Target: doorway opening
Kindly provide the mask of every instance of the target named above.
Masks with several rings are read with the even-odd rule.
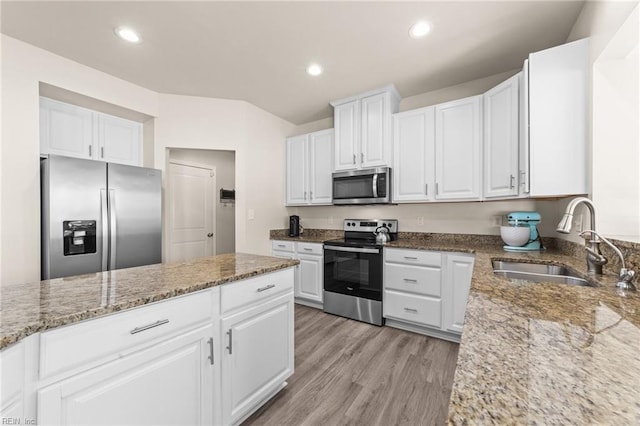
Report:
[[[235,252],[235,152],[223,150],[177,149],[168,149],[166,186],[167,196],[167,262],[177,262],[219,254]]]

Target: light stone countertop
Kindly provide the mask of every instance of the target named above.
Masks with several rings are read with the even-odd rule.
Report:
[[[0,350],[32,334],[61,326],[184,294],[294,266],[300,262],[293,260],[239,253],[225,254],[179,263],[158,264],[99,273],[82,275],[17,285],[5,285],[1,287],[0,316]]]
[[[617,293],[615,286],[617,265],[614,258],[609,257],[611,265],[605,265],[605,275],[600,277],[587,276],[584,250],[578,245],[553,239],[542,239],[550,247],[542,252],[518,253],[504,252],[499,236],[407,233],[400,233],[399,240],[386,245],[390,248],[400,248],[471,253],[475,255],[474,268],[452,392],[449,404],[448,423],[457,425],[516,424],[566,425],[571,424],[640,424],[640,292]],[[587,287],[548,283],[516,283],[495,275],[492,268],[493,259],[560,264],[589,280],[595,287]],[[639,252],[636,245],[625,248],[627,261],[637,270]],[[319,233],[314,233],[313,240],[321,240]]]

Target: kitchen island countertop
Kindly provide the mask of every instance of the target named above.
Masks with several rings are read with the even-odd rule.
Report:
[[[92,318],[235,281],[240,280],[294,266],[300,262],[294,260],[239,253],[232,253],[203,258],[179,263],[165,263],[98,273],[74,276],[24,284],[2,286],[1,311],[0,350],[32,334],[83,320]]]

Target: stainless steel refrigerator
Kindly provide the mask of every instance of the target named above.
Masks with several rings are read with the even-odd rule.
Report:
[[[46,158],[41,159],[41,186],[42,280],[151,264],[161,262],[162,219],[161,214],[161,170],[50,155]]]

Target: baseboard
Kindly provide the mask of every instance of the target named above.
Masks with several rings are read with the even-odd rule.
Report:
[[[427,327],[401,321],[390,319],[386,319],[385,325],[391,327],[400,329],[420,334],[445,340],[456,343],[460,343],[460,335],[439,330],[434,329]]]
[[[322,310],[324,305],[320,302],[312,301],[300,298],[294,298],[294,303],[318,309]]]

